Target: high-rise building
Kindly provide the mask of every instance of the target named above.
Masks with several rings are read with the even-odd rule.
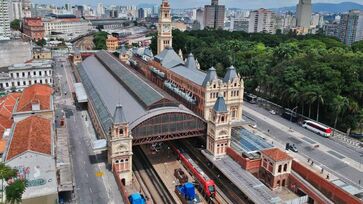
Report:
[[[31,16],[31,0],[22,0],[23,12],[23,17],[25,17],[30,18]]]
[[[345,14],[341,17],[338,30],[338,38],[344,43],[348,45],[350,45],[357,41],[363,40],[363,11],[356,10],[352,10],[347,14]]]
[[[11,21],[15,19],[22,19],[23,15],[22,6],[22,1],[20,0],[12,0],[10,6],[10,13],[9,11],[10,17],[9,15],[10,21]]]
[[[168,1],[169,0],[163,0],[161,5],[160,7],[159,18],[157,46],[157,54],[161,53],[164,49],[168,47],[172,47],[172,19],[170,11],[170,5]]]
[[[9,2],[6,0],[1,0],[0,3],[0,40],[3,39],[8,39],[10,36],[10,27],[9,10]]]
[[[146,17],[145,13],[146,13],[144,8],[139,8],[138,11],[138,18],[140,19],[144,19]]]
[[[96,9],[97,16],[101,16],[105,14],[105,9],[103,4],[102,3],[98,3],[97,6],[97,11]]]
[[[200,8],[198,10],[197,8],[196,15],[196,20],[199,24],[200,25],[199,29],[204,29],[204,10]]]
[[[70,3],[66,3],[65,6],[65,10],[67,11],[71,11],[72,7]]]
[[[224,27],[225,10],[225,6],[224,5],[220,5],[218,4],[218,0],[212,0],[212,1],[211,5],[205,5],[204,16],[204,27],[207,27],[217,29],[223,29]]]
[[[159,6],[158,5],[154,5],[152,11],[153,16],[154,15],[158,15],[159,13]]]
[[[301,27],[305,29],[309,29],[310,27],[311,18],[312,14],[312,7],[311,0],[299,0],[299,2],[297,6],[296,11],[297,27]]]
[[[248,30],[249,33],[258,33],[260,32],[265,33],[269,33],[273,34],[276,32],[275,25],[276,23],[274,19],[274,13],[270,10],[264,9],[261,9],[253,11],[250,12],[250,16]]]
[[[310,22],[311,27],[315,28],[319,26],[320,20],[320,15],[318,14],[314,14],[313,16],[312,14],[311,20],[311,24]]]

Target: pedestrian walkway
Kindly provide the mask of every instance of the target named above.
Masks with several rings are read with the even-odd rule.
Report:
[[[247,197],[257,204],[274,203],[280,203],[281,199],[266,186],[249,172],[241,168],[239,164],[234,161],[231,157],[227,156],[222,157],[217,159],[209,153],[204,150],[202,150],[203,155],[209,160],[235,185],[244,193],[245,193]]]

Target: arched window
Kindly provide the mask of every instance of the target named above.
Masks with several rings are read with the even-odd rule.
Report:
[[[225,119],[224,116],[221,116],[221,122],[224,122]]]
[[[124,130],[123,129],[119,129],[119,134],[122,135],[124,134]]]
[[[288,171],[287,170],[287,164],[288,166],[287,162],[284,166],[284,172]]]
[[[278,168],[278,173],[281,173],[282,167],[282,165],[279,165]]]

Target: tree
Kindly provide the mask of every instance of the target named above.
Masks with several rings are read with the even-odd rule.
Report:
[[[26,183],[24,180],[16,179],[14,182],[7,186],[6,187],[6,201],[10,203],[11,204],[17,204],[21,203],[22,199],[22,196],[25,191],[26,187]]]
[[[46,41],[43,37],[42,39],[35,42],[37,45],[43,47],[45,44],[46,46]]]
[[[317,90],[308,91],[310,92],[305,93],[305,97],[307,98],[310,107],[309,108],[309,118],[310,116],[310,110],[311,104],[315,103],[316,101],[317,105],[317,112],[316,121],[319,121],[320,105],[320,104],[324,104],[324,99],[322,95],[322,91],[319,89],[315,89]]]
[[[18,19],[14,19],[16,20],[11,21],[10,25],[11,29],[16,30],[20,30],[20,25],[21,21]]]
[[[332,105],[335,111],[336,117],[335,115],[334,125],[334,129],[336,129],[336,127],[338,119],[339,114],[343,113],[349,106],[349,102],[348,98],[339,95],[333,100]]]
[[[4,197],[3,195],[4,189],[3,190],[4,183],[4,179],[5,181],[11,178],[16,176],[17,172],[16,170],[11,168],[11,167],[8,166],[3,163],[0,163],[0,178],[2,181],[2,197]]]

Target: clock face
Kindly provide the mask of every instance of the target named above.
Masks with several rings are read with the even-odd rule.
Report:
[[[171,25],[170,24],[167,24],[163,25],[163,32],[167,32],[167,33],[171,32]]]

